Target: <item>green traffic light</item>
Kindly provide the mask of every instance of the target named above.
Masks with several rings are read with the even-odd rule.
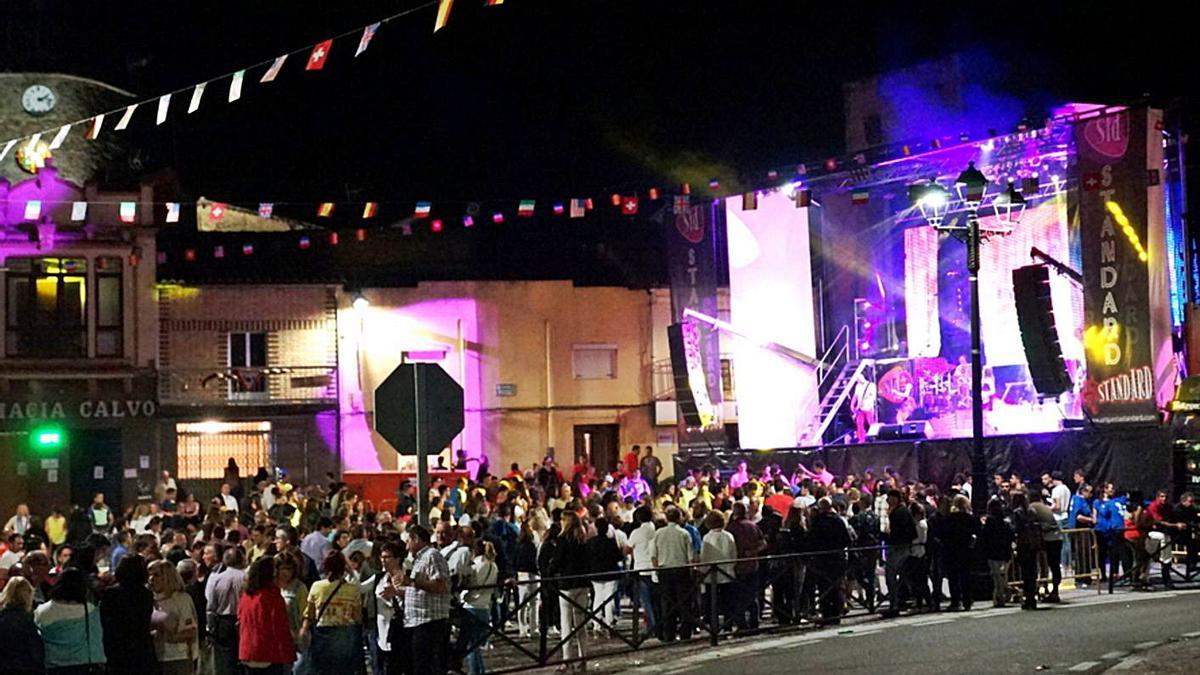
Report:
[[[31,442],[34,449],[38,451],[56,451],[61,449],[65,443],[66,434],[61,428],[55,427],[44,427],[35,429],[31,433]]]

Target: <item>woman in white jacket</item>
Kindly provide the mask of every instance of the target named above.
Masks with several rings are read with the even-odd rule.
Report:
[[[489,632],[491,608],[498,580],[498,567],[495,562],[495,552],[492,542],[481,540],[476,542],[471,567],[471,579],[462,593],[461,599],[468,616],[466,631],[467,654],[465,659],[467,675],[483,675],[486,671],[483,656],[483,648],[487,641]]]

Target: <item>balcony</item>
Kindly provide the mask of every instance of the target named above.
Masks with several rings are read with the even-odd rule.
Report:
[[[159,370],[158,389],[160,405],[200,406],[205,405],[251,406],[274,405],[337,405],[337,387],[336,368],[332,366],[273,366],[269,367],[203,368],[167,368]]]

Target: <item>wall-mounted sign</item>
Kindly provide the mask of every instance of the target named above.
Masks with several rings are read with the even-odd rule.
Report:
[[[499,397],[510,397],[516,395],[516,383],[500,383],[496,385],[495,393]]]
[[[83,419],[138,418],[153,417],[157,412],[157,403],[152,400],[129,399],[125,400],[86,400],[76,403],[54,401],[0,402],[0,421],[15,420],[35,420],[79,418]]]

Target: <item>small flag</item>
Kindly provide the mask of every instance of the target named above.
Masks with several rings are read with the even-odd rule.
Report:
[[[690,195],[690,184],[686,182],[681,184],[681,193],[684,195]]]
[[[323,69],[331,49],[333,39],[328,39],[315,45],[308,59],[305,69],[306,71],[319,70]]]
[[[492,215],[492,219],[493,223],[503,223],[505,219],[503,212],[494,212]]]
[[[552,206],[553,213],[556,215],[563,215],[564,211],[565,211],[563,202],[555,202]]]
[[[415,204],[414,215],[415,218],[426,218],[430,215],[431,209],[431,202],[425,201],[420,201]]]
[[[638,196],[629,196],[623,198],[621,205],[621,214],[629,216],[638,214]]]
[[[223,245],[214,246],[213,254],[213,258],[220,259],[224,258],[224,249]]]
[[[299,248],[302,250],[308,250],[311,245],[311,239],[306,236],[301,236],[298,242]]]
[[[171,96],[170,92],[159,97],[156,116],[156,125],[162,125],[166,120],[168,115]]]
[[[354,56],[357,58],[360,55],[365,52],[379,27],[381,26],[379,21],[364,28],[364,30],[359,42]]]
[[[317,215],[319,217],[331,217],[334,211],[335,207],[334,203],[330,202],[326,202],[319,205]]]
[[[72,125],[68,124],[64,124],[59,130],[52,140],[49,146],[50,151],[57,150],[64,142],[70,130]]]
[[[434,31],[435,33],[441,29],[447,24],[454,0],[439,0],[439,5],[435,23]]]
[[[254,254],[254,248],[253,244],[247,243],[248,244],[243,244],[242,248],[242,252],[244,256],[248,256]]]
[[[530,217],[534,214],[535,206],[535,200],[520,200],[518,207],[518,216],[523,217]]]
[[[486,6],[496,6],[504,4],[504,0],[486,0]]]
[[[574,219],[584,217],[586,209],[586,204],[584,199],[572,198],[569,203],[569,217]]]
[[[88,205],[87,201],[76,201],[72,203],[71,220],[75,222],[85,221]]]
[[[869,203],[869,191],[865,189],[854,189],[851,194],[851,200],[854,205],[863,205]]]
[[[719,179],[715,178],[711,178],[709,182],[709,187],[711,191],[716,191],[720,189],[720,184]]]
[[[443,221],[440,219],[433,219],[431,223],[431,231],[436,232],[441,232],[443,229]]]
[[[768,180],[773,181],[777,180],[779,173],[775,170],[769,170],[767,173]]]
[[[331,246],[337,246],[339,242],[339,237],[337,232],[330,232],[328,240]]]
[[[99,114],[92,119],[92,124],[85,133],[85,139],[90,140],[97,138],[102,128],[105,116],[104,114]]]
[[[259,203],[257,213],[260,218],[269,219],[273,217],[273,203]]]
[[[673,208],[675,213],[679,213],[688,209],[690,205],[690,198],[686,195],[678,195],[674,197]]]
[[[355,233],[356,241],[361,242],[365,241],[366,237],[366,229],[362,228],[356,228]]]
[[[586,210],[594,210],[594,204],[593,199],[589,197],[584,199],[585,206]]]
[[[806,164],[801,163],[796,168],[796,175],[803,176],[807,175],[807,168]]]
[[[757,193],[753,192],[747,192],[742,195],[742,210],[744,211],[757,210]]]
[[[373,218],[377,215],[378,206],[378,202],[366,202],[363,207],[362,218],[367,219]]]
[[[134,113],[139,104],[135,103],[128,106],[115,128],[118,131],[124,130],[129,124]]]
[[[122,223],[133,223],[136,216],[136,206],[135,202],[129,201],[120,202],[119,211],[119,216]]]
[[[196,259],[196,252],[194,248],[185,249],[184,256],[185,260],[189,262],[194,262]]]
[[[620,206],[622,199],[621,195],[617,193],[613,193],[610,197],[613,206]]]
[[[188,114],[192,114],[199,108],[207,83],[201,83],[196,85],[193,90],[187,111]]]
[[[276,78],[289,55],[285,54],[284,55],[277,57],[261,78],[259,83],[267,83],[272,81]]]
[[[903,156],[911,156],[911,149],[909,145],[905,144],[906,145],[902,145],[901,151]]]
[[[834,158],[828,158],[825,163],[825,169],[828,171],[836,171],[838,167],[838,161]]]
[[[166,205],[166,215],[165,222],[170,223],[176,223],[180,220],[181,206],[179,202],[168,202]]]
[[[655,187],[651,187],[648,191],[648,198],[652,201],[658,200],[659,196],[659,190]]]
[[[18,141],[14,139],[8,141],[0,152],[0,160],[3,160]]]
[[[209,212],[209,219],[213,221],[218,221],[222,219],[225,211],[225,204],[221,203],[213,203]]]
[[[808,189],[798,189],[795,194],[795,204],[797,208],[808,207],[811,203],[811,191]]]
[[[40,218],[42,202],[39,200],[27,200],[24,211],[24,219],[28,221],[34,221]]]
[[[474,223],[474,219],[472,215],[467,214],[462,217],[462,223],[464,227],[468,228],[473,227]]]
[[[234,73],[232,77],[228,94],[228,102],[232,103],[240,99],[242,92],[242,86],[245,74],[245,70],[239,70]]]

